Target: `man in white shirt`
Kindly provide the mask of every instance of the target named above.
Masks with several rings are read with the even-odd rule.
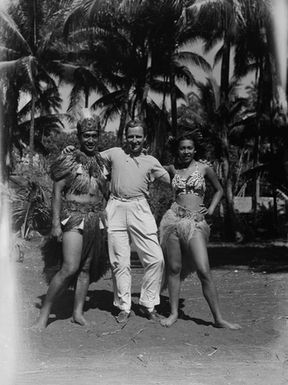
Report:
[[[106,209],[107,215],[109,256],[112,270],[114,287],[114,305],[121,310],[116,320],[120,323],[127,322],[131,311],[131,286],[130,247],[131,241],[135,244],[140,260],[144,268],[144,272],[139,303],[148,319],[156,320],[157,314],[154,307],[160,303],[160,293],[164,264],[163,253],[158,241],[156,223],[146,199],[148,192],[149,185],[153,180],[158,179],[169,185],[170,178],[168,173],[154,157],[146,154],[144,148],[146,129],[145,122],[138,120],[133,120],[128,123],[125,130],[126,144],[124,148],[116,147],[101,152],[101,156],[107,161],[111,169],[111,194]]]

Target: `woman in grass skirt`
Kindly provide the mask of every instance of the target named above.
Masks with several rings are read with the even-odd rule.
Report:
[[[200,154],[200,147],[195,134],[189,133],[178,138],[173,144],[175,163],[167,167],[171,177],[175,200],[169,210],[164,214],[160,226],[160,240],[164,253],[166,265],[166,281],[168,285],[171,313],[169,317],[161,320],[162,326],[168,327],[174,324],[178,318],[178,312],[180,288],[180,281],[190,273],[196,271],[201,283],[204,296],[207,301],[213,316],[216,327],[224,327],[232,329],[239,329],[239,325],[228,322],[223,319],[219,307],[216,289],[211,274],[207,251],[207,243],[211,229],[205,220],[212,215],[223,194],[222,188],[215,173],[207,162],[196,160]],[[210,182],[216,191],[208,208],[204,207],[203,203],[206,187],[206,179]]]

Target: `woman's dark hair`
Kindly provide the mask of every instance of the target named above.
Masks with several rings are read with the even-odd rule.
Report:
[[[135,127],[140,126],[143,128],[143,133],[145,137],[147,134],[147,126],[144,120],[138,119],[134,119],[129,121],[128,121],[125,127],[125,138],[127,135],[128,129],[131,128]]]

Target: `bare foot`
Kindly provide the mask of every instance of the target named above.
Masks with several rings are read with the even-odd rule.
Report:
[[[81,326],[89,327],[90,326],[90,322],[87,321],[82,314],[78,315],[79,314],[74,314],[72,318],[71,322],[77,324]]]
[[[219,321],[218,321],[214,323],[214,327],[219,328],[225,328],[233,330],[237,330],[241,329],[241,326],[239,324],[231,323],[227,321],[223,320]]]
[[[168,327],[172,326],[176,322],[178,318],[178,314],[172,314],[167,318],[161,319],[160,322],[163,327]]]

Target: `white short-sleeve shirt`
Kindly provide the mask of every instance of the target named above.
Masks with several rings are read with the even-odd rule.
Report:
[[[103,158],[107,160],[111,167],[111,193],[117,197],[128,198],[147,196],[148,194],[149,183],[156,179],[160,178],[166,174],[168,174],[157,159],[150,155],[142,153],[138,156],[134,156],[126,153],[121,147],[114,147],[100,153]]]

